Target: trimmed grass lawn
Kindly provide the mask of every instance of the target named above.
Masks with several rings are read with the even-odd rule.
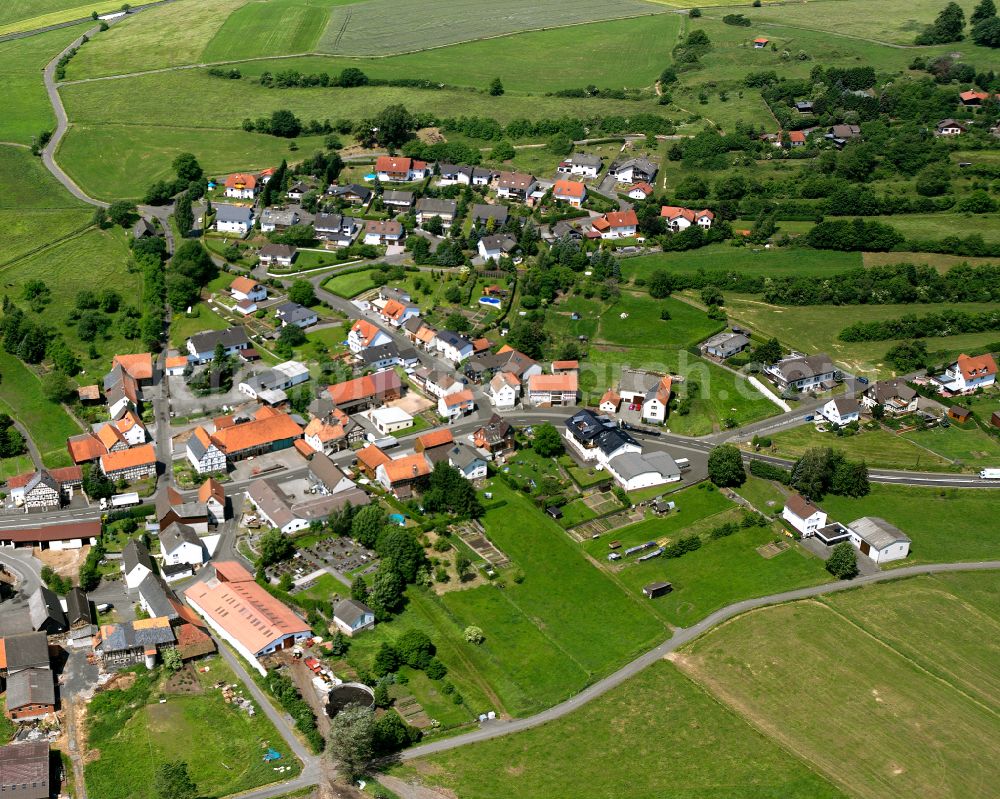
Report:
[[[806,761],[850,795],[867,799],[921,796],[990,796],[1000,749],[1000,724],[995,691],[985,703],[965,686],[979,677],[984,666],[996,677],[998,617],[995,610],[973,600],[973,608],[966,607],[962,583],[942,583],[939,597],[921,597],[910,607],[910,590],[927,591],[938,578],[918,578],[885,591],[880,585],[820,601],[803,601],[753,612],[717,628],[689,646],[676,660],[683,670],[765,734]],[[921,608],[939,610],[946,607],[948,614],[910,628],[908,620],[922,615]],[[995,574],[979,575],[977,584],[995,587]],[[897,613],[908,622],[887,626]],[[976,747],[967,747],[968,740],[982,742]],[[851,617],[857,611],[860,624]]]
[[[268,2],[251,2],[231,13],[202,53],[201,60],[206,62],[307,52],[313,49],[321,32],[325,28],[328,16],[326,8],[330,3],[301,0],[272,0]]]
[[[61,143],[58,156],[60,164],[75,181],[93,195],[105,199],[141,199],[150,183],[162,179],[173,180],[172,162],[180,152],[194,152],[207,174],[216,176],[243,169],[252,170],[276,166],[284,158],[296,158],[288,149],[288,140],[236,130],[127,125],[73,125]],[[297,140],[302,152],[309,153],[322,149],[322,137],[304,137]]]
[[[56,122],[44,86],[42,71],[45,65],[66,46],[87,29],[88,25],[80,25],[0,43],[0,63],[4,76],[4,112],[0,117],[0,141],[11,141],[30,145],[33,138],[43,130],[52,129]]]
[[[862,266],[861,254],[799,249],[780,248],[765,250],[761,248],[733,247],[727,244],[717,244],[686,252],[666,253],[623,259],[621,263],[622,275],[630,279],[640,276],[647,277],[654,271],[661,269],[671,273],[695,273],[703,270],[708,272],[725,271],[742,275],[785,276],[822,276]]]
[[[490,486],[495,498],[507,501],[505,507],[487,512],[483,520],[488,536],[512,559],[524,576],[523,583],[511,581],[504,589],[493,585],[445,594],[441,601],[464,624],[476,624],[486,632],[486,642],[479,648],[506,675],[516,691],[509,701],[500,686],[496,687],[512,713],[525,714],[560,701],[649,646],[664,635],[663,625],[639,602],[630,598],[606,575],[590,566],[564,532],[522,495],[495,479]],[[607,636],[600,632],[606,618],[615,618],[615,636]]]
[[[698,343],[724,327],[723,323],[710,319],[703,311],[672,297],[661,300],[655,300],[644,294],[623,292],[619,300],[602,313],[595,342],[630,347],[655,345],[659,348],[681,350]],[[668,311],[671,318],[667,321],[661,320],[660,315],[663,310]]]
[[[525,31],[624,17],[661,13],[662,9],[632,0],[623,0],[610,4],[595,0],[581,0],[569,6],[556,0],[505,0],[502,14],[497,14],[495,6],[487,0],[433,0],[371,0],[362,4],[333,9],[326,29],[320,39],[317,49],[323,52],[354,56],[395,54],[420,50]],[[393,19],[393,25],[385,25],[385,19]],[[449,24],[441,24],[446,17]]]
[[[636,87],[652,86],[663,67],[664,56],[659,44],[676,39],[680,21],[679,15],[662,14],[657,16],[618,20],[531,32],[431,49],[409,54],[378,58],[352,58],[312,56],[276,61],[248,62],[239,66],[243,76],[257,77],[261,72],[294,69],[306,74],[325,72],[332,75],[348,67],[356,67],[372,78],[389,79],[407,76],[449,84],[487,88],[494,77],[500,77],[507,92],[542,92],[581,87],[591,83],[601,86]],[[629,59],[621,58],[624,51],[629,51]]]
[[[357,272],[332,277],[323,283],[322,287],[334,294],[344,298],[350,299],[377,286],[372,277],[374,270],[365,270]]]
[[[870,467],[933,471],[958,471],[944,458],[913,443],[905,437],[883,430],[863,430],[854,435],[837,436],[831,432],[820,433],[811,425],[805,425],[783,432],[772,437],[773,446],[767,453],[781,457],[793,459],[803,454],[807,449],[815,447],[831,447],[842,452],[849,458],[855,460],[865,460]]]
[[[912,540],[909,558],[896,563],[903,565],[914,563],[983,560],[1000,557],[1000,526],[995,524],[997,497],[996,491],[983,489],[946,489],[872,484],[870,495],[857,499],[827,495],[820,504],[831,518],[846,524],[863,516],[876,516],[884,518],[904,531]]]
[[[566,717],[525,732],[461,748],[395,768],[401,775],[446,788],[464,799],[490,799],[504,795],[527,799],[548,799],[558,796],[598,799],[610,797],[726,797],[730,799],[831,799],[844,794],[676,670],[675,665],[660,661],[616,689]]]
[[[33,462],[28,454],[0,459],[0,481],[5,481],[11,477],[28,472],[33,470]]]
[[[885,353],[900,341],[896,340],[851,343],[839,341],[838,335],[846,326],[859,321],[877,321],[915,314],[920,315],[939,312],[946,306],[938,304],[916,305],[781,306],[769,304],[749,295],[726,295],[726,309],[734,320],[765,336],[775,336],[786,346],[805,352],[826,352],[837,362],[854,371],[878,378],[895,375],[895,370],[883,360]],[[997,339],[996,331],[923,339],[935,362],[942,362],[963,352],[985,345]],[[948,309],[963,310],[970,312],[995,311],[1000,307],[1000,303],[954,303],[946,305]]]
[[[88,793],[107,799],[153,799],[153,774],[159,764],[178,759],[186,761],[201,796],[224,796],[295,776],[301,767],[267,716],[259,710],[253,718],[222,699],[221,690],[212,687],[215,682],[239,683],[221,657],[216,656],[207,661],[211,669],[208,674],[196,673],[203,693],[183,695],[166,694],[167,702],[159,705],[154,692],[161,686],[162,670],[148,676],[143,674],[131,690],[101,692],[89,706],[87,725],[88,745],[100,752],[100,758],[86,764],[85,771]],[[279,775],[261,757],[268,746],[282,754],[281,764],[292,768]]]
[[[746,483],[734,490],[741,496],[749,502],[762,513],[768,514],[777,512],[784,506],[785,495],[771,482],[748,474]]]
[[[172,3],[148,10],[118,23],[89,42],[70,63],[67,69],[67,80],[73,80],[104,75],[112,75],[200,62],[203,49],[226,21],[228,15],[245,4],[248,0],[215,0],[211,3],[205,3],[200,0],[178,0]]]
[[[0,410],[8,413],[25,425],[42,456],[45,465],[52,468],[72,465],[66,447],[66,438],[81,432],[81,428],[63,408],[44,399],[40,382],[36,374],[25,366],[20,360],[4,351],[0,351],[0,373],[4,377],[0,384]]]
[[[173,315],[170,330],[170,341],[172,346],[183,349],[187,338],[199,332],[213,330],[225,330],[229,325],[223,318],[211,311],[206,302],[199,302],[192,310],[192,317],[182,313]]]
[[[1000,441],[984,432],[977,426],[966,429],[953,424],[949,428],[938,427],[922,431],[905,432],[902,436],[918,445],[929,449],[960,464],[966,469],[976,470],[1000,464]]]

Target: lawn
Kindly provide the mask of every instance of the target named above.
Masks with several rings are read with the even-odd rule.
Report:
[[[207,62],[308,52],[313,49],[321,31],[325,28],[328,15],[327,8],[331,3],[318,0],[272,0],[268,2],[250,2],[230,14],[202,53],[201,60]]]
[[[374,270],[364,270],[332,277],[323,283],[322,287],[328,291],[341,297],[350,299],[377,286],[372,277]]]
[[[204,331],[225,329],[229,326],[225,319],[212,311],[205,302],[199,302],[192,310],[192,316],[183,313],[173,315],[170,330],[170,342],[172,346],[184,350],[186,339],[195,334]]]
[[[899,342],[895,340],[851,343],[840,341],[837,337],[841,330],[855,322],[891,319],[913,314],[920,315],[939,312],[944,306],[935,304],[921,305],[778,306],[744,295],[726,295],[726,308],[734,320],[765,336],[776,336],[783,345],[808,353],[825,352],[849,370],[858,371],[871,377],[888,377],[896,373],[884,359],[885,353]],[[995,341],[998,336],[995,331],[923,339],[935,362],[941,362],[958,354]],[[947,308],[972,312],[995,311],[1000,307],[999,303],[949,303]]]
[[[100,758],[85,765],[88,794],[106,799],[153,799],[153,775],[158,764],[178,759],[186,760],[201,797],[225,796],[296,776],[300,766],[269,719],[260,709],[253,718],[222,699],[221,691],[213,687],[216,682],[237,683],[236,677],[219,656],[198,663],[209,665],[210,673],[196,673],[201,694],[166,694],[166,703],[158,703],[155,698],[162,687],[162,670],[149,675],[140,673],[136,684],[128,691],[101,691],[89,705],[87,725],[88,747],[100,751]],[[262,752],[269,746],[282,754],[281,764],[292,769],[278,774],[271,765],[262,761]]]
[[[912,539],[909,558],[899,564],[981,560],[1000,557],[1000,526],[995,524],[996,492],[992,490],[929,488],[873,484],[869,495],[858,499],[829,495],[824,498],[821,505],[831,518],[846,524],[863,516],[879,516],[897,526]]]
[[[283,158],[295,159],[286,139],[235,130],[150,126],[127,124],[123,125],[73,125],[59,147],[59,163],[77,183],[92,195],[110,200],[124,198],[140,200],[150,183],[157,180],[174,178],[172,162],[180,152],[194,153],[208,174],[217,176],[242,169],[256,169],[277,166]],[[322,149],[322,137],[302,137],[298,142],[304,153]]]
[[[614,581],[588,563],[563,531],[523,496],[494,479],[491,486],[495,498],[507,501],[504,507],[487,512],[483,520],[488,536],[511,558],[523,576],[523,582],[512,581],[505,589],[490,585],[463,591],[448,592],[441,601],[464,624],[475,624],[483,628],[487,639],[480,649],[513,684],[510,698],[497,686],[510,711],[521,715],[555,703],[580,690],[584,685],[647,648],[664,635],[663,627],[648,609],[626,595]],[[615,618],[615,636],[602,633],[606,618]]]
[[[307,56],[301,58],[251,62],[239,65],[243,76],[257,77],[261,72],[293,69],[306,74],[325,72],[332,75],[347,67],[357,67],[370,77],[384,79],[414,77],[448,84],[486,88],[494,77],[500,77],[507,92],[542,92],[581,87],[590,83],[611,87],[651,87],[663,67],[665,57],[660,45],[676,38],[681,17],[673,14],[663,14],[652,17],[617,20],[530,32],[431,49],[409,54],[377,58],[354,58]],[[622,52],[629,52],[629,59],[622,59]],[[648,46],[637,46],[637,42],[646,42]]]
[[[84,209],[55,209],[51,211],[28,211],[0,210],[0,260],[0,269],[24,256],[37,250],[51,241],[61,240],[81,231],[90,224],[93,213]]]
[[[51,403],[42,396],[41,384],[36,374],[27,368],[20,360],[4,351],[0,351],[0,372],[4,379],[0,382],[0,410],[9,414],[25,425],[42,456],[45,465],[53,468],[72,465],[66,447],[66,438],[81,432],[80,427],[62,407]]]
[[[759,511],[766,514],[771,514],[780,510],[784,505],[786,495],[771,482],[748,474],[746,482],[741,486],[735,489],[737,493],[749,502]]]
[[[822,276],[862,266],[861,253],[852,253],[803,249],[775,248],[770,250],[746,247],[733,247],[728,244],[717,244],[694,250],[675,253],[666,253],[623,259],[621,265],[623,278],[648,277],[654,270],[661,269],[671,273],[687,274],[701,272],[733,272],[740,275],[785,276]]]
[[[6,716],[5,709],[5,697],[0,697],[0,746],[3,746],[10,742],[16,730],[15,724]]]
[[[27,149],[11,147],[0,147],[0,153],[4,156],[0,160],[0,209],[21,211],[32,210],[77,209],[89,209],[90,207],[73,197],[52,177],[39,158],[32,156]]]
[[[732,799],[830,799],[844,796],[836,788],[677,671],[675,665],[660,661],[611,692],[564,718],[522,733],[457,749],[397,768],[401,775],[451,790],[447,793],[467,799],[489,799],[504,795],[530,799],[572,796],[581,799],[605,799],[609,797],[714,797]]]
[[[26,454],[23,455],[0,459],[0,481],[5,481],[11,477],[34,470],[34,466],[30,456]]]
[[[55,124],[54,115],[44,87],[42,72],[45,65],[66,46],[87,29],[88,25],[80,25],[0,43],[0,63],[4,76],[4,112],[0,117],[0,141],[11,141],[30,145],[34,137],[44,130],[53,128]]]
[[[635,0],[620,0],[611,4],[595,0],[581,0],[571,5],[554,0],[507,0],[500,15],[490,0],[454,0],[450,2],[419,0],[371,0],[362,4],[332,9],[326,29],[320,39],[317,50],[351,56],[387,55],[428,49],[473,40],[485,39],[514,33],[624,17],[649,15],[663,10]],[[393,19],[393,25],[385,25],[385,19]]]
[[[694,345],[724,328],[724,323],[710,319],[703,311],[672,297],[656,301],[645,294],[623,292],[619,300],[602,313],[595,342],[625,347],[648,346],[654,345],[662,349],[682,350]],[[671,315],[669,321],[662,321],[660,314],[665,310]]]
[[[937,582],[937,578],[920,578],[890,587],[876,586],[820,602],[806,601],[756,611],[716,629],[689,646],[678,658],[679,666],[724,703],[853,796],[883,799],[890,797],[985,797],[994,794],[995,761],[1000,754],[1000,732],[995,691],[985,701],[967,690],[967,684],[981,678],[984,666],[995,683],[998,623],[995,602],[984,604],[980,591],[995,584],[994,574],[974,578],[979,594],[968,605],[963,582]],[[912,591],[925,591],[940,584],[940,596],[909,604]],[[939,612],[945,607],[947,615],[909,625],[925,608]],[[970,749],[967,741],[981,742]]]
[[[932,450],[942,456],[955,462],[956,467],[960,465],[966,469],[976,470],[1000,464],[1000,442],[977,427],[964,428],[953,424],[949,428],[938,427],[922,431],[904,432],[903,437],[922,447]]]
[[[915,444],[907,438],[882,429],[872,430],[862,429],[858,434],[837,436],[831,432],[820,433],[811,425],[804,425],[772,436],[773,447],[767,453],[793,460],[812,447],[831,447],[844,453],[846,457],[856,460],[865,460],[870,467],[930,471],[956,471],[945,458]]]

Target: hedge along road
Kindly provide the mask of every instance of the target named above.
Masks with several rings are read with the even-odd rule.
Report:
[[[917,565],[835,582],[737,602],[715,612],[691,627],[678,629],[670,639],[637,658],[616,672],[590,686],[569,700],[532,716],[514,720],[485,722],[479,729],[462,735],[414,747],[401,752],[399,758],[409,760],[530,729],[565,716],[616,687],[657,661],[711,629],[736,616],[754,609],[833,593],[882,582],[919,575],[948,572],[1000,570],[1000,560],[979,562]]]

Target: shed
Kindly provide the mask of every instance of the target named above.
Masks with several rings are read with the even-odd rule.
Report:
[[[953,419],[961,423],[968,421],[972,415],[972,411],[960,406],[951,406],[948,411],[948,416]]]
[[[656,598],[664,595],[672,591],[672,584],[668,582],[653,582],[643,587],[642,591],[645,596],[650,599]]]
[[[991,416],[991,425],[995,427],[1000,428],[1000,411],[995,411]]]
[[[553,506],[549,506],[551,507],[546,508],[546,513],[554,519],[560,519],[564,516],[560,508]]]

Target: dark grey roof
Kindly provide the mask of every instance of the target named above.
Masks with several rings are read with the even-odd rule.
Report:
[[[414,192],[402,190],[391,190],[383,192],[382,199],[385,204],[395,204],[412,205],[415,197]]]
[[[632,167],[647,175],[655,174],[657,167],[652,161],[643,157],[636,157],[623,160],[612,165],[611,170],[617,173],[624,170],[629,167]]]
[[[72,626],[83,623],[88,624],[93,624],[93,616],[89,600],[85,591],[79,587],[74,587],[68,592],[66,597],[67,607],[66,611],[68,624]]]
[[[393,341],[388,343],[365,349],[360,353],[363,363],[367,366],[374,364],[387,359],[398,359],[399,353],[397,346]]]
[[[6,796],[12,799],[49,799],[50,759],[48,742],[17,742],[0,748],[0,788]]]
[[[13,710],[30,705],[55,705],[55,689],[52,671],[48,668],[29,668],[20,671],[10,676],[7,681],[6,706],[8,710]]]
[[[865,391],[865,395],[881,404],[894,399],[898,399],[904,403],[908,403],[916,397],[916,391],[902,380],[893,380],[891,381],[879,381],[872,385]]]
[[[292,324],[317,317],[317,313],[295,302],[286,302],[275,308],[275,313],[278,318],[287,323]]]
[[[154,626],[135,629],[132,622],[126,622],[101,629],[105,634],[99,646],[99,650],[105,654],[172,643],[176,640],[172,628],[168,626],[158,627]]]
[[[491,444],[496,444],[504,441],[511,432],[512,428],[509,422],[498,414],[494,413],[487,423],[480,428],[484,439]]]
[[[45,632],[32,632],[5,637],[4,642],[8,674],[27,668],[49,668],[49,656],[47,638]]]
[[[296,252],[296,248],[292,246],[283,244],[268,243],[262,247],[259,252],[260,257],[269,258],[292,258]]]
[[[353,217],[344,216],[340,214],[319,213],[315,217],[313,224],[315,232],[339,232],[345,227],[353,230],[357,223]]]
[[[198,353],[213,352],[217,344],[221,343],[225,348],[236,347],[243,345],[250,346],[245,330],[242,326],[234,326],[222,331],[205,331],[192,335],[189,340]]]
[[[457,349],[461,350],[472,346],[472,342],[460,334],[444,329],[437,332],[436,338]]]
[[[573,153],[570,157],[566,159],[566,162],[579,166],[587,166],[599,169],[602,163],[602,159],[600,156],[583,153]]]
[[[599,434],[596,440],[597,447],[606,455],[610,455],[622,447],[628,445],[638,445],[634,438],[627,432],[618,428],[610,428]]]
[[[416,205],[416,210],[418,213],[442,216],[454,216],[457,208],[457,204],[455,200],[431,198],[424,197],[419,200]]]
[[[218,222],[239,223],[251,224],[253,217],[253,208],[246,206],[239,206],[228,204],[215,204],[216,218]]]
[[[410,316],[401,326],[408,332],[415,334],[426,323],[418,316]]]
[[[136,566],[141,565],[151,571],[154,569],[152,560],[148,549],[141,540],[133,538],[129,540],[123,549],[122,554],[122,561],[126,573],[131,572]]]
[[[775,369],[789,382],[816,377],[835,372],[836,369],[826,354],[818,354],[813,356],[790,358],[782,361],[775,365]]]
[[[621,373],[620,382],[620,392],[646,393],[653,389],[660,383],[661,375],[641,370],[623,369]]]
[[[477,204],[472,206],[471,215],[473,222],[485,222],[492,219],[499,224],[506,222],[509,214],[508,207],[501,205]]]
[[[748,338],[745,335],[728,332],[724,332],[711,337],[702,344],[703,348],[709,348],[718,349],[725,353],[734,353],[742,350],[750,343]]]
[[[486,236],[481,239],[483,245],[486,250],[499,250],[503,252],[510,252],[517,247],[517,240],[512,236],[508,234],[493,235]]]
[[[834,404],[837,409],[839,415],[841,416],[860,411],[859,403],[853,397],[839,397],[834,400]]]
[[[187,563],[178,563],[176,564],[164,564],[161,568],[162,574],[166,577],[171,577],[184,574],[193,573],[194,569],[194,565]]]
[[[262,214],[261,219],[262,225],[268,223],[278,225],[290,226],[296,223],[298,216],[297,212],[293,210],[265,209]]]
[[[448,458],[452,465],[463,471],[467,469],[476,462],[485,463],[483,459],[475,449],[465,444],[455,443],[448,451]]]
[[[366,614],[373,614],[373,610],[363,603],[353,599],[344,599],[337,604],[334,610],[335,617],[350,626],[352,626]]]
[[[202,544],[201,540],[195,531],[191,526],[177,522],[173,522],[164,529],[160,529],[159,538],[163,552],[168,554],[184,543],[190,543],[200,547]]]
[[[147,236],[156,235],[156,228],[144,217],[140,217],[133,227],[133,236],[138,239]]]
[[[171,593],[158,574],[149,574],[141,581],[138,587],[139,594],[149,608],[151,616],[158,617],[177,618],[178,614],[169,598]]]
[[[56,594],[45,586],[41,586],[29,596],[28,603],[30,620],[35,631],[47,628],[49,632],[66,629],[67,625],[66,615],[63,610]]]
[[[358,184],[351,184],[343,186],[329,186],[327,193],[335,197],[351,194],[355,195],[366,201],[372,196],[372,190]]]

